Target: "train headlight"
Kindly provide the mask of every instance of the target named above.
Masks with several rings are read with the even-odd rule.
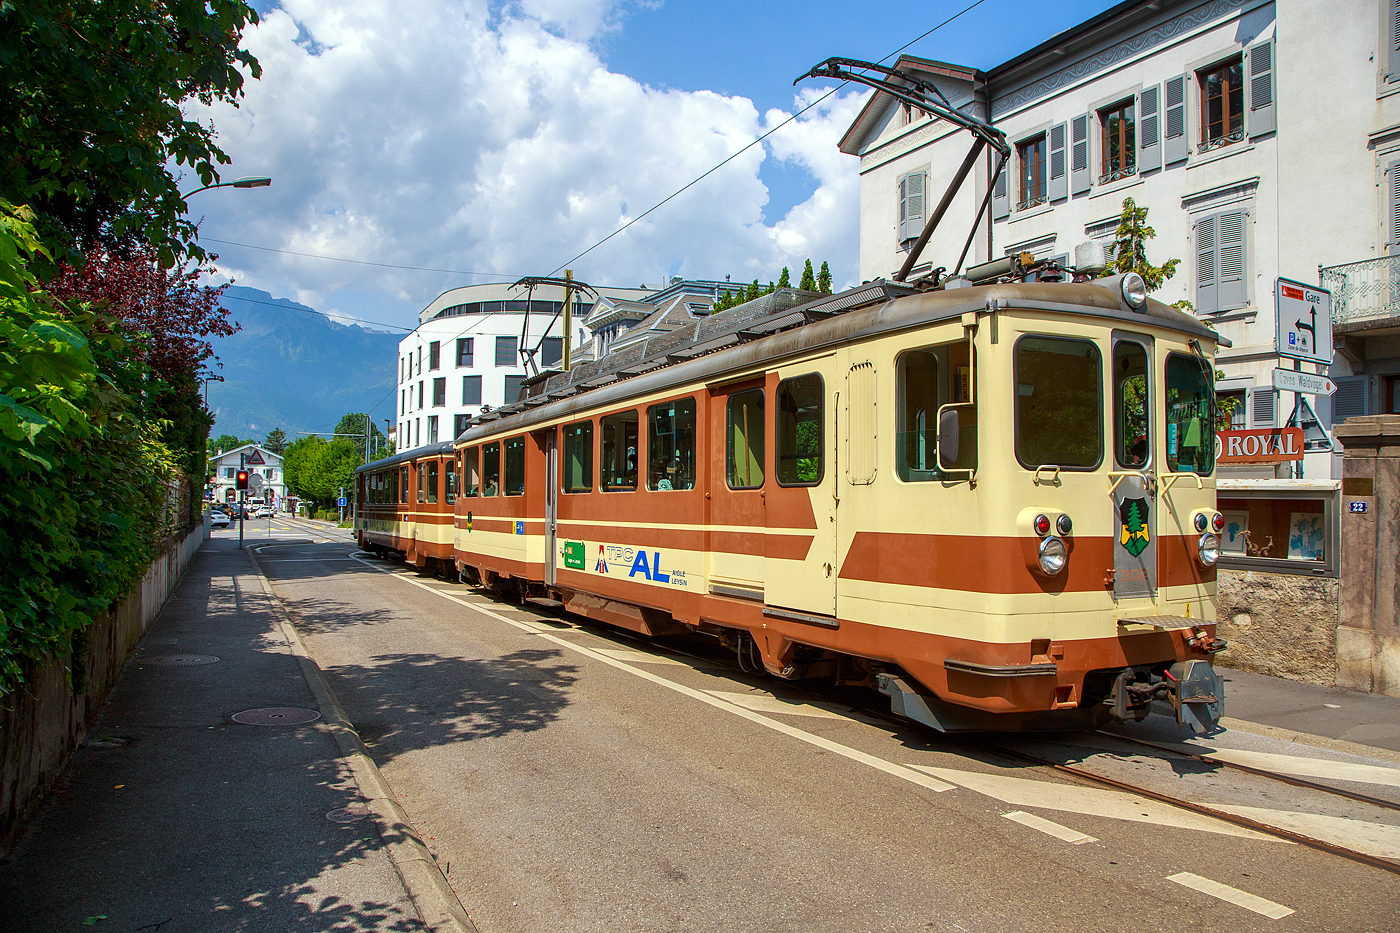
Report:
[[[1051,527],[1051,522],[1048,516],[1044,514],[1038,514],[1033,521],[1033,527],[1036,533],[1042,537],[1050,533]]]
[[[1060,536],[1067,537],[1072,533],[1072,521],[1069,515],[1065,514],[1060,514],[1056,521],[1056,527]]]
[[[1147,298],[1147,288],[1141,275],[1135,272],[1129,272],[1122,277],[1121,284],[1121,291],[1124,301],[1133,309],[1140,309],[1145,305]]]
[[[1219,559],[1220,542],[1218,536],[1212,533],[1201,534],[1198,543],[1198,559],[1203,566],[1210,567],[1215,565]]]
[[[1067,559],[1067,549],[1063,540],[1057,537],[1045,537],[1039,545],[1039,565],[1042,571],[1048,576],[1055,576],[1064,569]]]

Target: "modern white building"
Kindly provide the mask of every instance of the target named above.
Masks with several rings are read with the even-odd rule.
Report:
[[[286,497],[285,473],[283,465],[283,457],[258,444],[249,444],[227,451],[222,451],[208,462],[213,476],[214,502],[226,502],[237,498],[236,483],[236,473],[241,467],[262,477],[262,488],[256,492],[250,488],[247,498],[261,498],[274,506]]]
[[[517,399],[521,383],[533,372],[525,365],[528,353],[539,371],[560,366],[563,354],[562,308],[564,289],[551,286],[538,286],[530,297],[524,289],[502,284],[465,286],[444,292],[420,313],[420,325],[399,343],[395,438],[399,451],[451,439],[461,432],[468,417]],[[584,323],[593,308],[593,299],[585,293],[575,293],[573,346],[577,348],[589,339]],[[632,301],[657,291],[644,286],[637,288],[597,287],[599,297]]]

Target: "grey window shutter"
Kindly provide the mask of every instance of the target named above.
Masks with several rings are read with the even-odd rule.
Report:
[[[913,173],[906,177],[906,222],[905,239],[915,239],[922,233],[925,221],[925,200],[926,175],[922,173]]]
[[[1386,251],[1388,255],[1400,254],[1400,160],[1389,162],[1387,170],[1388,177],[1387,182],[1389,197],[1389,241],[1386,245]]]
[[[1159,138],[1159,87],[1154,85],[1143,89],[1139,97],[1139,120],[1137,129],[1138,143],[1137,168],[1140,173],[1162,168],[1162,149]]]
[[[1367,414],[1368,377],[1364,376],[1336,378],[1337,389],[1331,399],[1333,423],[1339,423],[1347,418]]]
[[[1049,150],[1048,155],[1049,167],[1047,192],[1049,201],[1063,200],[1068,197],[1067,146],[1067,127],[1065,122],[1051,126],[1049,133]]]
[[[1212,215],[1200,219],[1195,225],[1196,277],[1196,299],[1195,303],[1197,312],[1213,312],[1218,310],[1216,268],[1217,264],[1216,247],[1216,217]]]
[[[1400,81],[1400,0],[1391,0],[1390,7],[1387,64],[1387,80],[1391,82]]]
[[[1217,309],[1224,310],[1243,307],[1248,303],[1247,286],[1247,260],[1246,241],[1247,213],[1243,211],[1223,212],[1216,217],[1217,286]]]
[[[1006,218],[1010,212],[1010,206],[1008,192],[1008,168],[1004,167],[998,175],[993,188],[992,214],[994,221]]]
[[[1187,105],[1186,92],[1188,77],[1184,75],[1168,79],[1163,86],[1164,92],[1164,123],[1163,152],[1165,164],[1170,165],[1187,158],[1189,150],[1187,131]]]
[[[1074,117],[1071,121],[1070,188],[1071,193],[1076,195],[1089,191],[1091,187],[1091,173],[1089,165],[1089,126],[1090,116],[1086,114]]]
[[[907,238],[906,234],[907,226],[906,220],[907,208],[907,177],[898,180],[897,203],[897,241],[902,244]]]
[[[1275,427],[1275,403],[1276,393],[1272,387],[1252,389],[1251,408],[1252,427],[1258,428]]]
[[[1274,132],[1277,126],[1275,92],[1274,40],[1267,40],[1250,47],[1248,53],[1250,100],[1248,112],[1248,133],[1252,137]]]

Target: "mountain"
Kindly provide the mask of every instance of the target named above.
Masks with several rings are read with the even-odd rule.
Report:
[[[331,431],[344,413],[370,411],[377,421],[393,416],[398,347],[403,335],[341,324],[306,306],[255,289],[237,286],[226,289],[222,303],[242,328],[236,335],[211,341],[223,367],[217,371],[226,381],[208,383],[208,405],[217,418],[211,437],[226,433],[260,439],[278,425],[295,441],[297,431]]]

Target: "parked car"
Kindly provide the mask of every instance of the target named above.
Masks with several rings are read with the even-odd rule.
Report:
[[[211,527],[217,527],[226,528],[231,525],[231,520],[228,515],[218,509],[212,509],[210,515]]]

